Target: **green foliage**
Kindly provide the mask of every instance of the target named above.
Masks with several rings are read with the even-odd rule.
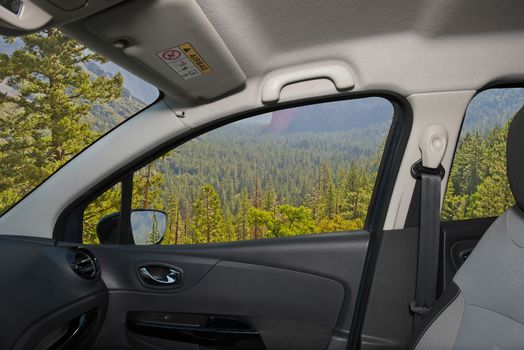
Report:
[[[498,216],[515,203],[509,187],[506,174],[506,143],[508,128],[512,118],[522,107],[524,103],[524,88],[502,88],[486,90],[478,94],[471,102],[466,113],[461,137],[455,154],[442,211],[442,220],[460,220],[494,216]]]
[[[308,233],[316,233],[317,227],[312,216],[312,210],[303,206],[297,207],[289,205],[279,205],[275,223],[275,224],[272,230],[272,237],[278,237],[291,236]]]
[[[248,211],[248,217],[247,222],[251,227],[255,227],[258,229],[252,231],[257,233],[251,237],[252,239],[274,237],[278,237],[275,235],[276,225],[276,211],[269,211],[253,207],[250,207]]]
[[[331,219],[325,219],[327,218],[322,219],[318,222],[317,229],[318,232],[328,232],[349,231],[362,229],[364,225],[364,221],[363,218],[358,218],[350,220],[345,220],[341,215],[337,215]]]
[[[152,216],[151,232],[148,236],[146,242],[146,244],[151,245],[155,244],[160,241],[162,237],[162,233],[160,231],[158,223],[158,218],[156,213],[155,212]]]
[[[117,184],[90,203],[84,211],[83,224],[83,242],[87,244],[99,244],[99,240],[96,231],[96,227],[100,219],[110,214],[115,213],[120,211],[121,197],[121,189],[120,184]]]
[[[482,137],[479,133],[475,132],[465,135],[459,143],[449,181],[442,213],[443,220],[459,220],[475,218],[498,216],[515,203],[510,190],[506,174],[506,143],[509,121],[502,128],[496,127],[489,132],[486,137]]]
[[[142,186],[142,190],[134,190],[133,205],[144,208],[144,196],[150,198],[146,201],[155,208],[166,211],[169,219],[168,228],[163,244],[179,244],[217,242],[280,237],[314,233],[356,230],[363,228],[378,164],[378,158],[373,158],[374,165],[369,165],[367,160],[353,161],[348,167],[340,168],[336,175],[330,164],[324,161],[315,172],[315,168],[296,173],[297,179],[290,178],[276,190],[273,186],[263,187],[260,183],[269,183],[264,177],[260,178],[257,172],[249,172],[249,163],[235,157],[227,158],[226,164],[219,160],[220,157],[211,157],[205,172],[179,175],[168,170],[174,166],[183,167],[184,161],[191,158],[193,151],[190,143],[176,149],[137,172],[143,175],[135,176],[135,186]],[[216,167],[220,167],[225,164],[233,168],[235,173],[248,175],[253,179],[239,177],[238,181],[252,186],[251,190],[244,186],[237,193],[234,185],[229,189],[223,187],[223,182],[217,183],[223,190],[218,192],[215,185],[208,183],[195,187],[180,186],[180,179],[203,180],[216,181],[213,174]],[[286,186],[295,186],[296,182],[302,184],[306,199],[303,204],[295,205],[286,203],[282,198],[287,191]],[[226,175],[220,173],[216,175],[221,179],[227,179]],[[194,201],[186,200],[193,197],[193,191],[197,191]],[[235,136],[227,134],[230,140],[235,140]],[[201,144],[215,141],[200,140]],[[177,154],[184,154],[184,158],[178,159]],[[235,155],[235,148],[227,150]],[[309,152],[314,154],[314,148],[309,147]],[[213,147],[219,152],[226,153],[218,148]],[[143,180],[146,178],[155,178],[155,180]]]
[[[218,195],[211,184],[206,184],[201,189],[194,206],[193,228],[194,234],[194,243],[202,243],[219,242],[224,241],[224,230],[222,212],[220,201]]]
[[[246,189],[244,188],[239,195],[237,209],[235,217],[236,225],[235,224],[237,235],[237,240],[245,240],[250,238],[249,233],[249,214],[251,206],[248,193]]]
[[[296,206],[305,205],[313,209],[314,218],[318,218],[326,210],[337,211],[335,200],[342,201],[342,197],[336,197],[334,192],[329,200],[325,191],[329,183],[327,176],[331,176],[337,191],[340,185],[340,170],[349,168],[354,163],[357,169],[371,178],[371,185],[363,191],[371,191],[378,162],[374,159],[378,144],[385,140],[388,124],[372,125],[365,129],[326,133],[308,132],[277,134],[265,131],[263,126],[245,121],[228,125],[183,144],[165,156],[166,161],[159,165],[159,171],[174,178],[173,189],[179,198],[187,198],[191,204],[195,201],[199,188],[206,183],[211,183],[221,198],[225,211],[234,212],[240,193],[244,190],[248,191],[250,199],[254,200],[256,188],[262,189],[261,201],[264,206],[264,194],[271,189],[279,202]],[[360,195],[356,202],[361,206],[355,215],[365,215],[369,201],[363,205]],[[330,167],[322,172],[322,166],[326,164]],[[322,192],[322,200],[318,197]]]
[[[0,161],[3,165],[0,170],[0,211],[3,211],[44,180],[72,157],[101,135],[92,129],[90,124],[85,121],[94,104],[100,104],[117,99],[122,91],[122,75],[116,74],[112,77],[101,76],[93,77],[82,66],[87,62],[106,63],[105,58],[89,51],[81,44],[66,37],[56,29],[49,29],[42,32],[19,37],[23,45],[11,54],[0,54],[0,81],[16,93],[0,94]],[[13,40],[4,37],[5,41]]]

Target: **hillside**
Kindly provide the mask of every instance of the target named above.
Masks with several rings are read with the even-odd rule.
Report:
[[[513,88],[511,89],[492,89],[481,92],[476,95],[468,107],[464,121],[462,133],[468,133],[476,131],[485,136],[496,126],[501,127],[516,114],[516,113],[524,104],[524,88]]]
[[[160,171],[172,178],[177,197],[186,199],[191,202],[195,200],[198,190],[203,184],[210,183],[217,189],[224,203],[232,203],[234,196],[245,189],[252,193],[256,180],[261,188],[266,189],[272,188],[282,202],[297,205],[302,204],[318,180],[319,172],[323,165],[329,165],[334,176],[355,163],[362,164],[371,172],[377,169],[375,158],[378,146],[382,144],[387,134],[389,121],[370,125],[366,128],[335,132],[300,132],[284,134],[268,133],[264,126],[235,123],[204,135],[179,147],[161,162]]]
[[[129,78],[129,74],[126,75],[124,75],[124,87],[122,91],[121,97],[111,102],[100,105],[94,105],[91,110],[87,119],[93,130],[104,133],[110,130],[122,122],[127,118],[134,115],[145,107],[147,105],[144,101],[153,102],[157,97],[147,100],[142,100],[133,94],[126,86],[125,82]],[[86,69],[92,73],[94,77],[101,76],[112,76],[116,72],[107,72],[99,65],[89,61],[85,66]],[[153,90],[154,93],[158,94],[157,90],[153,89],[144,82],[142,83],[145,85],[144,90]]]
[[[268,128],[269,130],[281,133],[312,132],[333,132],[363,129],[373,124],[386,122],[393,113],[393,107],[389,102],[382,98],[365,98],[351,101],[349,109],[347,103],[324,103],[311,106],[306,106],[274,113],[273,118]]]
[[[126,71],[117,67],[111,63],[107,63],[102,66],[93,62],[87,62],[84,66],[95,78],[99,76],[110,76],[119,71],[124,77],[124,85],[121,97],[111,102],[100,105],[93,105],[89,114],[86,118],[92,129],[100,133],[105,133],[120,123],[128,117],[132,116],[145,107],[145,101],[151,102],[155,100],[158,95],[158,90]],[[23,46],[22,42],[18,39],[10,44],[0,37],[0,54],[5,54],[10,55],[16,50]],[[6,93],[11,96],[17,95],[17,88],[9,86],[3,82],[0,82],[0,93]]]

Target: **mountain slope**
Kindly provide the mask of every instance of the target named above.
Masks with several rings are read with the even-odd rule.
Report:
[[[495,126],[501,127],[516,114],[524,104],[524,88],[505,88],[501,89],[491,89],[481,92],[475,96],[469,105],[464,120],[462,131],[463,134],[469,133],[473,131],[479,132],[483,135],[487,135]]]
[[[393,114],[393,107],[391,103],[384,98],[372,97],[355,100],[323,103],[275,112],[268,128],[270,131],[282,133],[311,132],[335,132],[366,128],[371,125],[388,121]]]
[[[86,119],[94,130],[103,134],[117,125],[127,118],[137,113],[146,106],[146,102],[150,103],[156,99],[158,95],[158,90],[130,73],[111,63],[100,65],[94,62],[87,62],[83,67],[95,77],[100,76],[111,76],[119,72],[123,75],[124,79],[123,89],[121,97],[108,103],[93,106],[92,109]],[[11,55],[15,50],[20,49],[23,45],[22,40],[16,39],[10,44],[0,36],[0,54]],[[17,88],[9,86],[4,82],[0,82],[0,93],[5,93],[11,96],[17,95]]]

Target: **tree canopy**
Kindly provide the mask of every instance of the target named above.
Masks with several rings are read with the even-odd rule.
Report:
[[[82,66],[88,62],[106,63],[105,58],[88,50],[76,41],[68,38],[56,29],[48,29],[41,32],[17,38],[3,38],[8,42],[21,41],[20,47],[10,54],[0,54],[0,81],[16,93],[0,93],[0,161],[3,165],[0,169],[0,207],[2,211],[40,183],[62,165],[101,135],[92,129],[86,118],[94,105],[108,102],[116,99],[121,95],[123,79],[119,73],[112,76],[93,76]]]

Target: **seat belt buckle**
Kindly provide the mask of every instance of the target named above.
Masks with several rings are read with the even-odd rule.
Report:
[[[419,306],[417,304],[415,300],[412,300],[409,305],[411,312],[418,315],[423,316],[427,315],[431,309],[431,307]]]

